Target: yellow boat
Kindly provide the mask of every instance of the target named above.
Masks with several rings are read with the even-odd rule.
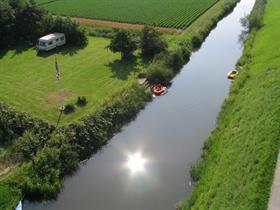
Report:
[[[231,71],[227,74],[228,78],[229,79],[230,79],[234,80],[238,74],[238,72],[234,70]]]

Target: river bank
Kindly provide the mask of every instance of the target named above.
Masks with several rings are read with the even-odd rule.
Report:
[[[28,173],[25,171],[32,166],[30,162],[15,169],[11,170],[11,172],[1,177],[1,184],[0,188],[1,198],[1,209],[10,209],[14,207],[16,203],[15,202],[22,197],[22,195],[26,193],[26,179],[28,179]],[[207,11],[201,18],[204,18],[205,22],[204,27],[199,26],[199,30],[194,30],[194,32],[183,36],[179,39],[175,38],[169,41],[178,44],[183,48],[190,47],[192,46],[192,36],[199,36],[200,43],[205,38],[221,17],[231,10],[228,8],[233,8],[237,0],[223,0],[209,10],[209,14]],[[87,158],[92,152],[100,148],[100,146],[105,144],[113,134],[112,131],[118,130],[123,124],[128,122],[128,119],[121,120],[122,122],[117,124],[117,125],[114,129],[108,130],[110,128],[107,128],[106,133],[103,132],[94,135],[97,135],[97,142],[94,142],[99,146],[92,148],[87,148],[90,142],[94,141],[95,138],[92,139],[91,133],[87,133],[92,127],[92,122],[95,122],[95,118],[88,118],[86,121],[89,123],[81,122],[77,127],[82,135],[86,134],[86,138],[84,138],[85,141],[81,142],[83,146],[89,152],[79,154],[81,159]],[[20,120],[13,122],[17,123],[9,127],[10,128],[17,130],[17,126],[24,128],[20,124],[25,122]],[[56,189],[54,193],[55,195],[57,192],[57,185],[61,187],[60,183],[62,182],[61,175],[58,176],[60,180],[53,185]],[[108,119],[112,121],[108,121],[108,125],[112,124],[116,119],[111,118],[111,116],[107,115]],[[127,112],[129,115],[130,109],[126,109],[121,116],[124,116]],[[69,151],[75,150],[71,142],[70,144],[71,150]],[[129,119],[131,120],[136,115],[132,114]],[[143,107],[142,102],[137,110]],[[41,145],[37,148],[43,148],[46,145]],[[102,123],[95,127],[100,127],[99,125],[104,125],[104,122],[100,122]],[[208,18],[213,14],[213,20]],[[133,103],[131,103],[132,107],[135,107]],[[25,131],[21,130],[21,134]],[[30,119],[28,115],[27,120]],[[14,115],[10,115],[11,118]],[[7,122],[11,122],[9,119]]]
[[[279,4],[278,0],[268,0],[265,11],[263,22],[262,21],[264,2],[266,1],[257,0],[252,14],[256,17],[250,17],[256,27],[252,27],[249,35],[245,43],[245,47],[243,55],[238,63],[240,73],[238,77],[234,82],[230,90],[230,96],[225,100],[218,118],[216,128],[205,143],[202,152],[202,160],[194,169],[194,173],[198,182],[188,201],[181,206],[181,209],[255,209],[263,210],[267,209],[267,205],[279,148],[280,124],[280,112],[279,105],[280,87],[279,89],[280,80],[279,41],[274,38],[279,36],[279,21],[280,17],[278,12]]]
[[[186,173],[191,163],[199,157],[199,152],[203,142],[213,127],[222,102],[228,93],[228,89],[231,83],[226,77],[228,70],[234,68],[234,65],[242,53],[242,47],[238,41],[242,28],[239,20],[251,11],[254,1],[242,1],[229,16],[222,20],[206,39],[199,50],[192,54],[189,62],[174,79],[168,93],[163,97],[155,98],[152,103],[148,103],[145,109],[138,114],[137,118],[126,126],[109,141],[107,145],[81,166],[75,175],[66,179],[62,191],[55,201],[46,203],[31,203],[25,202],[25,210],[46,209],[58,210],[69,209],[137,209],[174,209],[177,203],[189,194],[193,188],[191,178]]]

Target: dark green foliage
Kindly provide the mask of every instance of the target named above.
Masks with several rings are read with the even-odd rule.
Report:
[[[44,21],[45,27],[45,29],[44,34],[58,32],[63,33],[65,34],[67,42],[67,44],[74,46],[85,46],[87,43],[87,38],[85,34],[86,32],[79,24],[78,22],[74,21],[67,17],[68,18],[54,17],[49,17]]]
[[[18,155],[23,156],[23,158],[27,160],[31,160],[36,154],[39,149],[43,147],[44,142],[39,136],[39,135],[31,131],[26,131],[23,135],[23,136],[17,139],[14,145],[14,147],[15,153],[20,154]]]
[[[202,162],[200,162],[193,164],[191,167],[190,174],[193,180],[196,182],[201,178],[202,168]]]
[[[70,174],[77,169],[79,161],[79,157],[78,152],[77,154],[79,148],[77,144],[74,142],[70,140],[73,139],[73,133],[64,133],[63,131],[59,131],[55,133],[54,133],[51,138],[46,144],[47,147],[53,148],[57,148],[59,151],[60,170],[61,176],[65,175]]]
[[[76,105],[80,107],[82,107],[86,105],[87,104],[87,100],[86,97],[82,96],[81,98],[80,95],[77,99]]]
[[[190,53],[186,48],[182,47],[176,47],[178,48],[173,48],[169,53],[169,55],[167,61],[167,65],[174,70],[175,73],[177,73],[188,60],[190,55]]]
[[[0,2],[0,47],[8,47],[22,41],[27,42],[33,42],[41,36],[53,32],[61,32],[66,34],[67,43],[71,45],[83,46],[87,43],[87,39],[85,34],[85,30],[80,27],[79,24],[73,21],[68,18],[64,18],[54,17],[50,15],[44,10],[38,7],[33,0],[4,0]]]
[[[171,79],[173,78],[174,74],[171,70],[164,65],[164,63],[156,62],[152,64],[151,64],[148,70],[147,76],[148,82],[152,84],[156,84],[160,83],[166,85],[168,85]]]
[[[107,47],[113,52],[115,53],[120,51],[122,59],[126,59],[132,56],[133,52],[137,49],[137,46],[136,41],[131,32],[126,30],[120,30],[118,31],[117,31],[113,38],[112,37],[111,42],[109,46]]]
[[[11,108],[0,102],[0,144],[2,144],[10,142],[15,139],[23,135],[24,132],[28,130],[33,129],[37,132],[35,133],[40,133],[44,138],[48,138],[49,134],[54,130],[54,127],[47,123],[41,120],[38,120],[33,118],[29,115],[25,113],[21,113],[16,111]]]
[[[28,172],[28,176],[26,181],[24,184],[24,189],[26,196],[31,198],[38,199],[49,199],[53,198],[57,195],[60,190],[61,185],[60,176],[60,169],[59,150],[56,148],[52,148],[46,147],[39,151],[32,164]]]
[[[201,37],[200,39],[200,37],[196,35],[197,36],[193,36],[192,39],[192,47],[195,49],[200,47],[203,41]]]
[[[68,104],[65,106],[64,113],[65,114],[69,114],[74,112],[75,110],[75,106],[72,104]]]
[[[147,26],[145,26],[141,32],[140,35],[140,47],[142,52],[142,56],[150,58],[152,58],[157,54],[166,50],[168,45],[167,46],[167,42],[161,37],[159,32],[157,32],[154,28]]]

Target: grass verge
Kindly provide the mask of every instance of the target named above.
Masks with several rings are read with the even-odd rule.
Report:
[[[198,181],[195,188],[188,201],[181,204],[181,209],[225,209],[266,210],[279,147],[280,133],[280,110],[279,106],[280,102],[280,52],[279,48],[280,40],[274,38],[280,35],[278,28],[280,21],[280,15],[279,10],[280,2],[276,0],[268,0],[264,17],[264,24],[262,28],[257,31],[253,29],[247,40],[244,51],[244,55],[241,59],[244,65],[240,69],[240,74],[233,84],[230,91],[230,96],[224,103],[218,119],[216,128],[205,143],[203,150],[201,163],[195,167],[196,178]]]

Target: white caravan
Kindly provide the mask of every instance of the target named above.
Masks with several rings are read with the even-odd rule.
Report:
[[[66,39],[64,34],[62,33],[53,33],[40,38],[37,42],[37,44],[36,46],[38,51],[48,51],[53,49],[59,46],[61,46],[65,44],[66,43]]]

